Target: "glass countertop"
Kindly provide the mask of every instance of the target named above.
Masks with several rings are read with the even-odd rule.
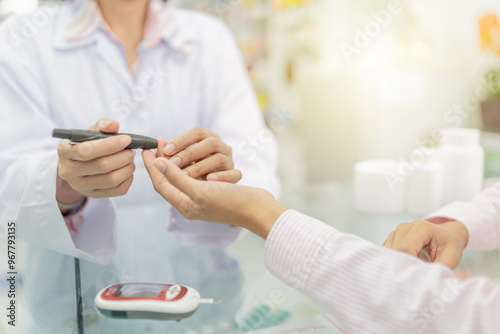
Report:
[[[264,240],[248,232],[243,232],[239,239],[226,249],[211,247],[181,245],[172,239],[164,240],[168,246],[157,248],[138,236],[137,244],[129,244],[126,252],[120,255],[125,259],[134,259],[136,246],[146,249],[148,264],[135,260],[134,265],[127,268],[99,265],[82,261],[82,287],[85,333],[117,333],[226,334],[252,332],[260,329],[312,319],[324,313],[323,309],[308,297],[287,286],[267,272],[263,264]],[[99,313],[94,304],[95,295],[102,287],[119,282],[144,281],[153,276],[153,283],[176,283],[190,286],[199,291],[202,297],[222,300],[221,304],[203,305],[190,317],[177,322],[173,321],[118,319],[108,318]],[[282,200],[288,206],[315,217],[344,232],[355,234],[380,245],[397,225],[403,222],[410,222],[420,217],[408,214],[386,215],[372,215],[356,212],[352,205],[352,187],[350,183],[331,182],[310,187],[307,192],[288,190]],[[42,272],[40,280],[54,281],[53,291],[67,291],[63,294],[40,298],[39,304],[20,305],[17,328],[5,327],[6,322],[2,321],[3,333],[25,333],[26,328],[36,328],[45,333],[77,333],[76,310],[74,292],[74,275],[72,270],[66,270],[63,275],[55,269],[63,263],[50,263],[46,273]],[[475,274],[485,274],[498,281],[500,277],[500,252],[467,252],[456,274],[465,277]],[[128,205],[118,214],[130,222],[149,215],[153,221],[166,214],[166,204],[158,202],[147,207]],[[39,256],[20,248],[19,263],[25,263],[26,269],[19,270],[18,285],[19,293],[24,297],[31,292],[23,278],[23,273],[29,274],[30,256]],[[150,233],[164,233],[165,227],[163,223],[143,223]],[[0,301],[3,306],[6,301],[7,287],[4,282],[0,287]],[[50,331],[51,324],[59,323],[56,331]],[[4,258],[0,267],[6,273]]]

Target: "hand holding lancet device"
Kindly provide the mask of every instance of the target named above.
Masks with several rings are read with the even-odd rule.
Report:
[[[120,283],[108,287],[100,291],[95,298],[95,304],[101,313],[106,316],[114,318],[144,319],[175,320],[179,321],[184,318],[191,316],[198,308],[200,304],[212,304],[221,302],[208,299],[201,298],[199,293],[193,288],[187,286],[175,284],[137,283]]]
[[[52,132],[52,136],[57,138],[68,139],[72,142],[76,143],[107,138],[113,136],[122,135],[126,135],[131,137],[132,139],[131,143],[125,148],[129,149],[156,149],[158,145],[157,140],[153,138],[141,135],[132,134],[126,133],[106,133],[98,131],[73,129],[69,130],[65,129],[54,129]]]

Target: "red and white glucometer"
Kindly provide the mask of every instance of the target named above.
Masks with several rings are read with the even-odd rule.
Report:
[[[116,318],[126,318],[147,319],[178,320],[191,316],[198,308],[201,300],[200,295],[196,290],[190,287],[176,284],[134,283],[122,283],[109,286],[99,292],[95,299],[95,304],[101,313],[106,316]]]

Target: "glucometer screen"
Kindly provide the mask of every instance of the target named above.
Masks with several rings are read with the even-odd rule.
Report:
[[[121,288],[116,291],[114,295],[118,297],[127,297],[148,298],[153,298],[158,296],[158,295],[163,289],[166,286],[162,284],[123,284]]]

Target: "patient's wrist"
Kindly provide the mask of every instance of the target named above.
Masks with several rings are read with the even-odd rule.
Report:
[[[469,232],[466,226],[462,223],[458,221],[451,221],[446,223],[444,224],[446,224],[453,227],[453,230],[457,232],[463,242],[463,248],[465,249],[468,243],[469,239]]]
[[[467,228],[462,222],[446,217],[429,217],[431,218],[426,218],[425,220],[431,223],[439,225],[447,225],[453,228],[453,230],[457,232],[457,233],[463,241],[464,243],[463,247],[465,248],[467,246],[469,239],[469,232]]]
[[[277,220],[281,215],[281,214],[287,210],[287,208],[277,201],[271,198],[267,198],[261,200],[259,204],[255,206],[251,213],[247,222],[246,226],[242,226],[263,238],[266,239],[269,233]]]

